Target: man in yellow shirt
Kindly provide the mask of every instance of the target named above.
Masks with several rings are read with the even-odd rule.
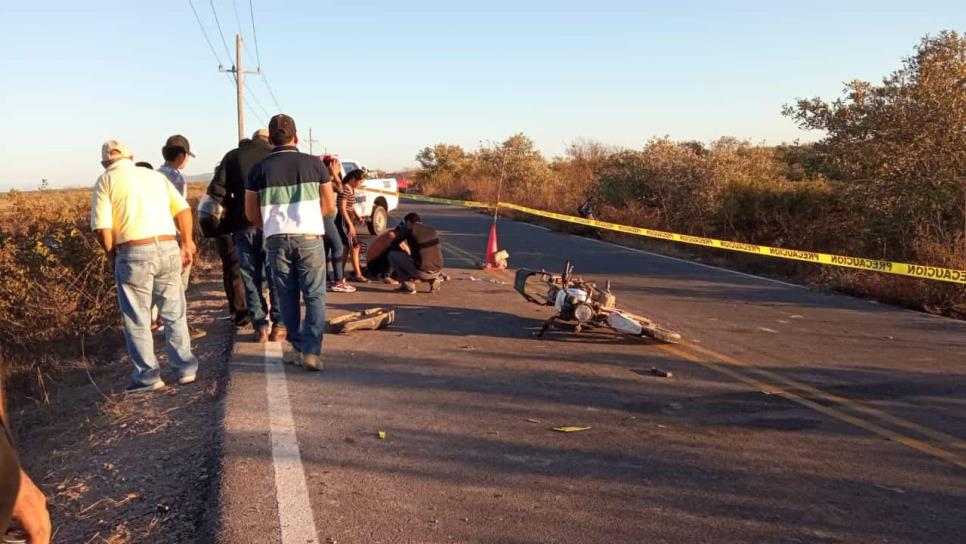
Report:
[[[151,305],[156,304],[165,327],[166,353],[178,375],[178,382],[183,385],[195,382],[198,365],[196,357],[192,354],[186,316],[186,304],[181,282],[181,269],[191,264],[196,250],[193,240],[191,209],[183,196],[171,185],[163,174],[136,166],[126,146],[117,140],[109,140],[102,145],[102,164],[105,170],[95,183],[90,223],[105,251],[114,259],[118,297],[129,354],[135,366],[132,382],[126,392],[154,391],[164,387],[154,350],[151,329]]]

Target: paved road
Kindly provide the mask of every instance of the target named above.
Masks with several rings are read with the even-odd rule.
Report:
[[[326,337],[325,373],[315,374],[277,364],[277,348],[238,342],[226,402],[221,542],[582,542],[963,542],[966,517],[966,324],[747,276],[555,233],[524,223],[501,222],[500,239],[514,266],[558,269],[567,256],[586,277],[611,281],[622,305],[682,331],[686,342],[674,347],[590,333],[555,332],[540,340],[532,337],[550,311],[524,302],[511,290],[509,275],[472,270],[485,245],[488,219],[472,211],[431,205],[406,205],[444,233],[452,281],[438,294],[401,295],[377,284],[352,295],[329,295],[331,314],[377,305],[395,306],[398,323],[388,330]],[[561,425],[591,426],[592,430],[564,435],[549,429]],[[672,380],[650,376],[651,366],[673,371]]]

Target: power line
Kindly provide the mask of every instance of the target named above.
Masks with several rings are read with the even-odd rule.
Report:
[[[250,10],[250,14],[252,25],[253,36],[255,45],[257,66],[260,70],[260,56],[258,44],[257,35],[255,27],[254,13],[253,4],[253,0],[249,0]]]
[[[232,4],[237,27],[237,32],[242,35],[243,39],[245,39],[245,34],[242,25],[237,5],[237,0],[233,0]],[[250,48],[246,48],[244,51],[247,57],[252,63],[257,65],[257,61],[256,57],[252,53]]]
[[[207,44],[214,57],[219,65],[219,70],[223,72],[228,79],[229,85],[237,88],[239,84],[238,76],[238,72],[234,67],[230,70],[225,70],[222,62],[213,44],[208,35],[204,25],[192,1],[188,0],[190,6]],[[257,111],[248,100],[248,98],[239,93],[239,96],[258,119],[261,126],[267,126],[264,116]],[[216,20],[223,43],[228,54],[228,59],[231,59],[220,24],[218,20],[213,1],[210,1],[211,7]],[[241,134],[241,110],[239,107],[239,131]],[[262,111],[266,111],[258,100],[253,96]],[[246,89],[248,86],[242,78],[242,83]],[[236,22],[238,22],[236,11]]]
[[[256,60],[258,67],[258,71],[261,72],[262,79],[268,92],[279,112],[283,111],[283,109],[280,105],[270,84],[265,73],[261,68],[260,59],[260,53],[257,36],[256,26],[254,16],[253,0],[249,0],[250,14],[252,25],[253,38],[255,43],[256,56]]]
[[[259,124],[262,127],[267,127],[268,123],[265,120],[265,116],[259,113],[256,109],[252,107],[252,104],[248,100],[247,95],[244,99],[245,104],[247,105],[252,114],[258,118]]]
[[[245,36],[244,31],[243,31],[239,13],[237,6],[237,0],[233,0],[233,9],[236,20],[237,29],[238,33],[242,35],[244,40]],[[258,65],[257,58],[252,52],[250,48],[245,48],[244,52],[253,65]]]
[[[227,57],[230,59],[232,55],[231,54],[227,45],[217,13],[214,4],[213,0],[209,0],[210,5],[215,19],[218,30],[224,46]]]
[[[264,71],[261,71],[262,80],[267,88],[272,99],[279,112],[283,112],[283,108],[280,105],[267,79],[267,77]]]
[[[236,24],[239,30],[239,33],[242,33],[241,28],[241,24],[239,14],[237,7],[237,0],[233,0],[232,4],[235,18],[236,20]]]
[[[252,115],[257,117],[260,125],[263,126],[267,126],[267,123],[265,121],[265,115],[256,110],[248,100],[247,95],[244,99],[244,102],[248,107]],[[234,74],[228,72],[224,72],[228,79],[229,84],[233,86],[236,85],[235,77]],[[246,89],[248,84],[245,84]]]
[[[212,53],[219,65],[219,67],[223,65],[207,33],[195,7],[193,4],[192,0],[187,0],[194,14],[205,39]]]
[[[244,83],[245,88],[249,91],[250,95],[263,114],[270,117],[271,116],[266,108],[262,104],[253,91],[248,85],[247,79]]]

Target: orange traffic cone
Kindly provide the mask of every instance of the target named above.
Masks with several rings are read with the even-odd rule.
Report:
[[[498,245],[496,224],[493,222],[489,235],[486,251],[486,260],[484,268],[487,269],[506,269],[505,265],[498,263],[495,256],[499,251]]]

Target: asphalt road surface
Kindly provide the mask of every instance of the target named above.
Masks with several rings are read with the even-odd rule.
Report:
[[[682,332],[685,340],[676,347],[593,332],[552,331],[541,340],[533,336],[552,310],[527,303],[512,290],[512,274],[474,270],[483,253],[490,219],[473,211],[443,206],[406,204],[395,216],[414,209],[443,234],[450,280],[438,294],[403,295],[382,284],[361,287],[358,293],[328,295],[329,316],[376,305],[396,308],[397,323],[386,330],[327,336],[322,374],[278,364],[279,347],[237,342],[225,409],[220,541],[227,543],[386,542],[599,543],[781,542],[785,543],[964,542],[966,521],[966,324],[658,256],[511,221],[500,222],[500,246],[508,250],[512,267],[559,269],[567,257],[585,278],[612,281],[619,305]],[[589,426],[590,430],[564,434],[550,429],[562,425]],[[671,379],[650,375],[652,366],[674,373]]]

